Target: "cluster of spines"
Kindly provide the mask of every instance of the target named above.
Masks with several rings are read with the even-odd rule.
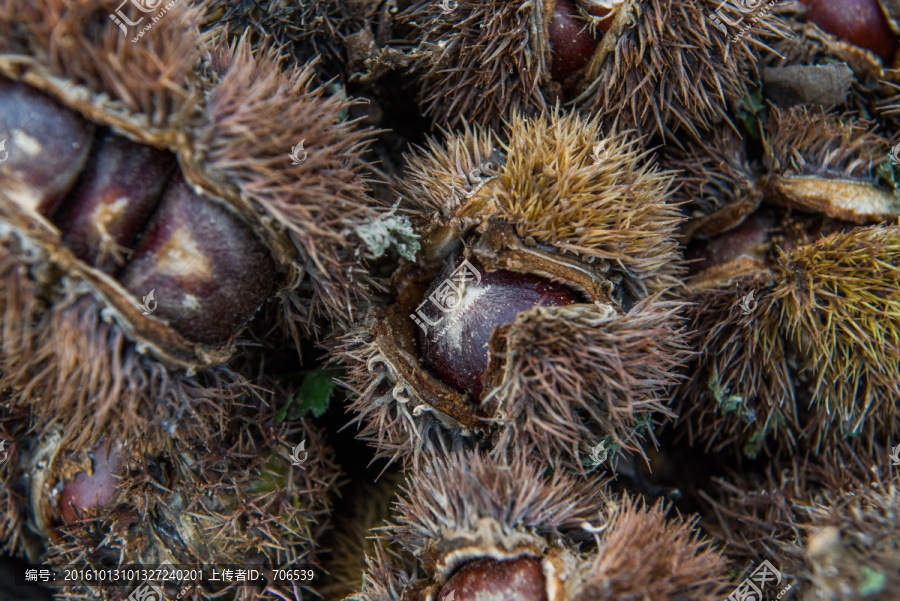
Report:
[[[549,54],[532,46],[538,33],[532,25],[533,14],[543,12],[539,3],[516,0],[512,2],[495,2],[491,0],[461,3],[449,14],[444,14],[436,1],[424,0],[412,4],[400,18],[414,28],[420,51],[413,63],[413,71],[421,77],[421,97],[425,114],[438,123],[453,126],[469,121],[481,125],[499,126],[503,119],[511,116],[510,108],[526,111],[543,109],[545,104],[540,87],[547,77]]]
[[[115,556],[119,562],[157,565],[166,560],[192,565],[246,565],[248,558],[262,556],[270,569],[319,564],[315,545],[329,525],[332,494],[339,472],[329,457],[321,433],[305,424],[274,425],[270,411],[247,410],[230,420],[227,433],[213,441],[194,439],[158,452],[134,440],[127,450],[126,471],[119,477],[112,506],[91,510],[75,523],[60,527],[60,536],[47,550],[48,563],[62,566],[77,562],[100,563],[104,556]],[[110,588],[85,585],[66,588],[67,598],[109,598]],[[219,595],[230,592],[236,601],[259,599],[259,591],[234,582],[215,592]],[[301,437],[312,452],[301,468],[292,466],[288,457],[291,446]],[[294,599],[290,583],[268,582],[268,593]],[[200,600],[208,598],[202,588],[195,589],[188,598]]]
[[[898,562],[896,555],[900,493],[897,487],[896,468],[883,469],[870,458],[842,445],[820,453],[812,453],[772,462],[762,476],[735,473],[719,480],[706,499],[713,514],[704,528],[715,538],[727,539],[731,557],[744,567],[768,559],[795,583],[799,590],[812,598],[832,598],[888,600],[894,597],[897,584]]]
[[[520,453],[509,460],[498,461],[477,453],[465,452],[446,457],[432,456],[408,479],[395,506],[394,518],[382,529],[375,552],[370,555],[363,592],[348,598],[358,601],[398,601],[404,592],[443,582],[452,566],[454,549],[481,553],[486,557],[520,553],[561,555],[560,564],[573,572],[561,577],[571,583],[564,598],[579,601],[612,594],[618,599],[641,598],[649,589],[657,599],[675,599],[687,592],[695,599],[712,600],[723,590],[724,558],[697,534],[694,521],[666,517],[667,509],[660,501],[651,507],[628,497],[615,498],[607,491],[604,483],[547,473]]]
[[[799,106],[784,110],[773,106],[768,119],[764,141],[766,146],[765,166],[770,172],[791,175],[816,175],[862,179],[872,179],[875,166],[882,162],[889,152],[889,145],[884,137],[875,131],[875,123],[847,114],[842,115],[804,106]]]

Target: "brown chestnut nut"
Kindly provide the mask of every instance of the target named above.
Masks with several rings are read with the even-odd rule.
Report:
[[[489,341],[493,328],[514,322],[519,313],[538,306],[560,306],[576,303],[576,296],[566,287],[539,276],[502,270],[487,271],[479,261],[473,258],[467,263],[479,276],[479,281],[466,284],[463,293],[459,295],[458,304],[442,315],[437,305],[429,304],[425,307],[423,319],[437,324],[435,333],[418,332],[425,364],[436,374],[456,389],[469,394],[476,400],[481,399],[483,386],[482,377],[487,368]],[[426,297],[431,297],[463,263],[462,254],[458,254],[447,261],[444,269],[436,278],[426,293]]]
[[[90,471],[79,472],[72,478],[63,483],[58,502],[60,516],[63,522],[71,524],[75,522],[84,512],[105,507],[111,502],[117,490],[118,478],[122,474],[123,465],[120,443],[116,442],[112,445],[104,441],[94,447],[90,454],[91,464]]]
[[[549,27],[549,43],[552,55],[551,68],[551,75],[555,81],[564,83],[582,71],[593,56],[597,41],[584,21],[578,18],[577,8],[575,3],[570,0],[557,0]]]
[[[807,19],[822,28],[821,29],[857,46],[870,50],[882,59],[889,66],[897,52],[900,40],[893,30],[889,26],[878,0],[807,0]]]
[[[662,503],[649,507],[627,496],[617,497],[609,493],[603,481],[580,479],[557,473],[552,475],[522,452],[513,453],[510,461],[493,459],[478,453],[463,452],[443,458],[429,456],[407,480],[380,539],[383,544],[370,558],[362,592],[347,598],[359,601],[507,601],[590,601],[598,599],[640,599],[713,601],[721,599],[726,579],[724,558],[700,536],[692,521],[676,517],[667,520]]]

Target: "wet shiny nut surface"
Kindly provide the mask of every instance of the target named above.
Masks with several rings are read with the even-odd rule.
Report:
[[[523,557],[514,560],[500,561],[492,559],[478,559],[465,564],[448,580],[439,593],[438,599],[460,601],[547,601],[546,584],[540,559],[530,557]]]

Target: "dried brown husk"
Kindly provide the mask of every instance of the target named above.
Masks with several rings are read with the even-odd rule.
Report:
[[[547,473],[520,453],[500,463],[481,454],[467,452],[444,458],[431,457],[409,479],[396,506],[394,519],[379,537],[383,545],[368,559],[369,567],[362,593],[347,598],[362,601],[407,601],[433,599],[456,570],[470,561],[487,558],[501,561],[519,557],[537,558],[543,563],[549,601],[571,601],[593,599],[600,595],[614,595],[616,599],[639,599],[650,593],[654,598],[674,600],[688,594],[693,599],[713,600],[723,591],[724,565],[721,555],[696,533],[693,522],[675,518],[667,520],[662,503],[649,508],[631,498],[615,498],[606,491],[605,483]]]
[[[694,238],[705,239],[735,228],[760,207],[763,194],[759,186],[757,173],[751,164],[743,138],[732,127],[720,126],[715,129],[710,137],[679,149],[672,149],[665,161],[665,167],[681,172],[678,178],[679,187],[674,197],[683,207],[690,218],[681,229],[681,242],[686,243]]]
[[[817,599],[873,599],[878,601],[896,598],[900,565],[897,554],[900,507],[900,492],[897,488],[897,468],[839,445],[825,452],[787,458],[770,464],[763,476],[736,474],[720,480],[707,498],[713,511],[707,528],[715,538],[727,544],[728,554],[742,570],[767,559],[795,584],[795,589],[802,601]],[[887,449],[880,449],[880,454],[887,458]]]
[[[767,172],[761,181],[767,202],[786,206],[800,211],[820,213],[832,218],[861,224],[894,220],[900,215],[900,199],[894,191],[877,181],[875,172],[877,166],[887,158],[891,146],[873,122],[848,115],[840,115],[806,107],[796,107],[786,110],[772,107],[763,141],[766,152],[764,162]]]
[[[846,229],[805,241],[771,256],[772,262],[754,275],[739,277],[735,285],[709,286],[695,293],[690,313],[694,347],[700,351],[678,396],[677,408],[691,436],[719,449],[736,444],[751,456],[765,448],[825,448],[836,438],[865,451],[883,437],[897,437],[897,409],[893,400],[900,396],[896,375],[900,366],[900,292],[895,284],[900,270],[900,225],[876,225]],[[748,315],[741,309],[741,302],[752,290],[756,304]]]
[[[400,18],[414,29],[413,69],[420,78],[421,100],[426,114],[440,125],[460,125],[464,120],[496,127],[516,112],[539,112],[561,100],[643,133],[658,133],[668,136],[680,131],[699,138],[700,132],[727,118],[730,103],[745,96],[754,77],[758,52],[787,31],[778,19],[763,7],[745,15],[749,30],[740,38],[737,31],[722,31],[709,18],[717,10],[734,22],[744,14],[737,2],[718,3],[701,0],[631,0],[617,4],[609,31],[604,35],[573,92],[566,95],[550,77],[551,50],[547,33],[555,2],[549,0],[535,3],[518,0],[514,2],[462,2],[448,14],[435,2],[416,1]],[[586,20],[585,28],[595,27]]]
[[[161,453],[150,452],[141,439],[124,442],[124,467],[114,498],[105,508],[92,508],[74,523],[58,527],[59,534],[49,542],[45,560],[52,566],[126,564],[157,567],[167,561],[184,568],[204,566],[207,574],[212,567],[257,568],[269,576],[274,569],[320,570],[317,546],[330,526],[331,500],[339,474],[321,432],[306,423],[274,424],[272,411],[249,409],[229,420],[228,433],[215,441],[182,441]],[[299,600],[315,582],[274,581],[270,576],[266,583],[251,585],[240,582],[199,585],[193,581],[183,598],[199,601],[223,597],[240,601],[277,597]],[[48,492],[60,478],[80,470],[79,453],[55,446],[44,453],[51,461],[42,468],[48,475],[43,480]],[[119,588],[85,582],[65,587],[60,597],[67,600],[118,599]],[[33,513],[53,514],[52,494],[32,498]],[[291,465],[291,451],[302,439],[307,454],[301,466]]]

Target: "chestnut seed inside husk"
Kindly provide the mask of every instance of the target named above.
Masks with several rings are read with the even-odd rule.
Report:
[[[442,599],[449,598],[450,593],[455,591],[454,601],[492,601],[498,599],[514,599],[518,601],[547,601],[546,584],[540,559],[532,557],[521,557],[516,559],[501,561],[487,558],[474,560],[461,567],[443,586],[437,598]]]
[[[419,331],[425,363],[432,371],[448,384],[479,399],[483,391],[482,377],[487,367],[489,341],[493,327],[513,322],[519,313],[537,306],[562,306],[577,302],[574,293],[566,287],[539,276],[502,270],[490,272],[473,257],[468,262],[482,275],[480,283],[466,282],[460,302],[445,313],[431,303],[426,303],[426,314],[430,322],[441,321],[426,333]],[[442,273],[437,276],[426,294],[426,298],[435,292],[462,263],[464,257],[460,254],[448,262]]]
[[[101,442],[91,451],[92,465],[91,472],[81,472],[63,484],[59,500],[59,511],[62,521],[68,525],[79,519],[79,515],[94,508],[102,508],[108,505],[117,491],[118,477],[123,471],[121,444],[117,442],[110,447],[109,442]]]
[[[857,46],[870,50],[887,63],[891,62],[898,50],[898,38],[890,28],[877,0],[808,0],[807,18],[825,31]]]
[[[549,28],[549,39],[552,52],[551,75],[554,81],[565,83],[586,67],[593,55],[598,43],[592,34],[586,22],[581,19],[574,3],[569,0],[558,0]]]
[[[106,131],[94,141],[95,150],[77,184],[53,219],[63,233],[64,244],[73,250],[79,258],[107,273],[116,275],[157,204],[169,179],[176,166],[174,155],[127,139]]]

